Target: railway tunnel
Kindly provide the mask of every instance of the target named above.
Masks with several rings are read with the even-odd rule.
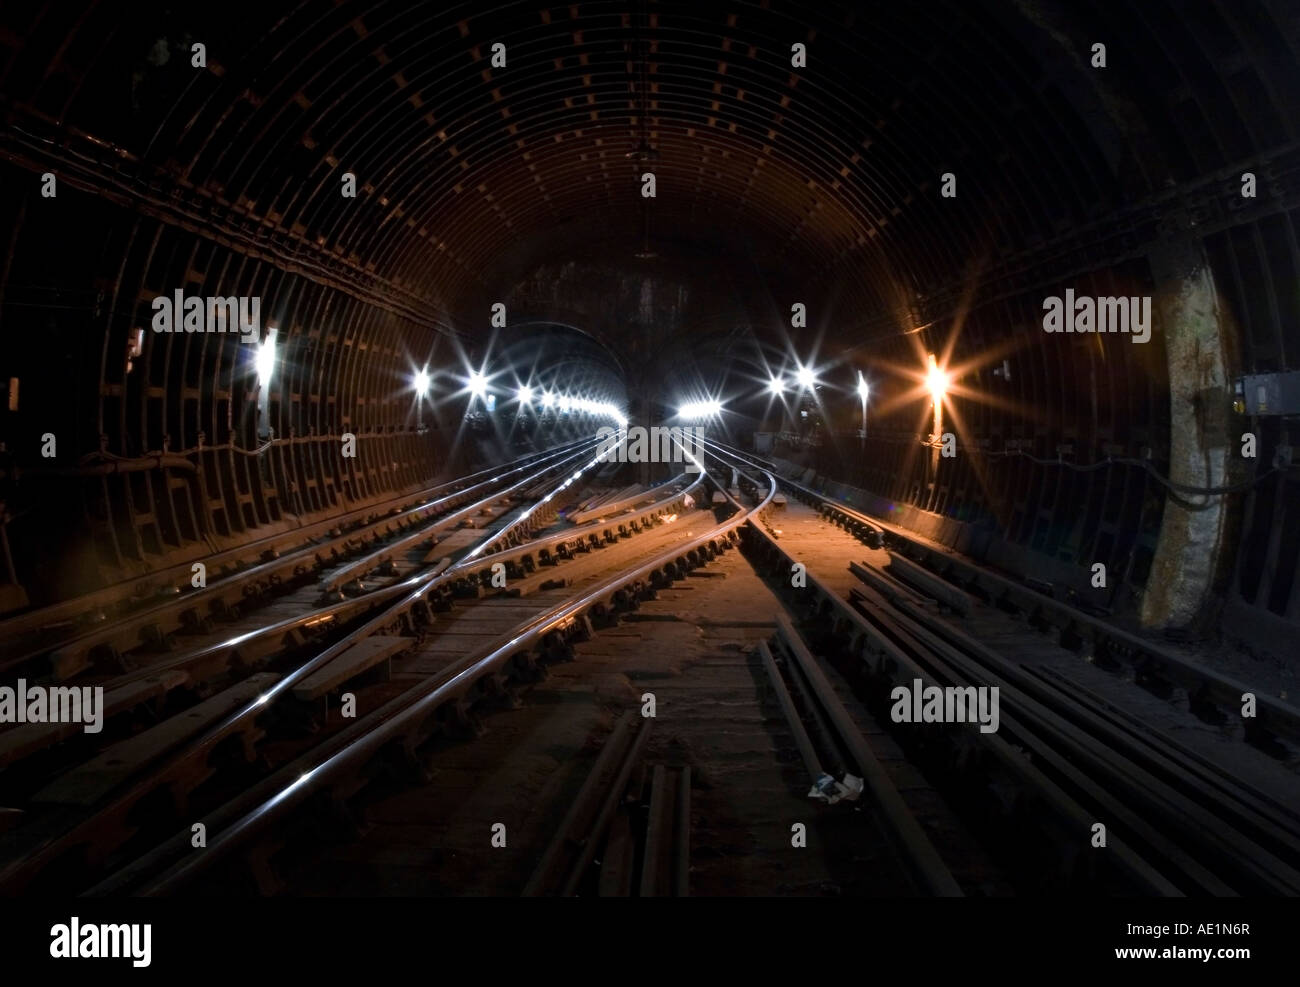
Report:
[[[458,605],[445,585],[480,598],[516,584],[557,592],[544,567],[585,566],[563,533],[599,521],[671,554],[670,525],[727,532],[550,622],[539,652],[573,661],[575,640],[638,627],[624,659],[665,648],[639,601],[691,597],[695,634],[732,622],[782,743],[821,754],[816,805],[857,797],[892,806],[851,741],[817,731],[860,713],[818,694],[822,671],[797,672],[799,652],[862,651],[880,684],[968,685],[952,653],[1001,647],[976,609],[1167,705],[1231,751],[1227,771],[1255,785],[1250,846],[1183,875],[1163,843],[1117,813],[1111,832],[1151,865],[1088,886],[1144,893],[1295,893],[1295,637],[1300,628],[1300,240],[1300,13],[1283,1],[980,0],[858,5],[594,0],[570,4],[260,3],[114,5],[74,0],[0,7],[0,443],[3,685],[82,684],[149,691],[107,707],[101,740],[23,721],[14,698],[0,738],[9,888],[113,883],[113,868],[170,844],[99,846],[89,869],[48,806],[106,806],[196,744],[256,743],[248,701],[284,706],[292,757],[309,757],[294,723],[318,717],[346,733],[366,720],[339,719],[352,673],[320,676],[345,656],[356,674],[389,668],[370,707],[408,716],[394,684],[431,681],[507,626],[457,632],[439,661],[393,664]],[[625,891],[691,829],[692,783],[723,773],[704,736],[657,749],[643,786],[649,821],[621,823]],[[735,545],[784,592],[825,593],[780,626],[717,593],[707,562]],[[973,888],[1022,890],[1021,875],[983,879],[987,841],[973,823],[970,850],[946,881],[925,851],[898,882],[866,889],[832,865],[838,887],[879,894]],[[547,819],[513,873],[563,887],[621,885],[543,855]],[[655,886],[769,894],[759,866],[715,883],[690,858]],[[621,737],[616,717],[654,691],[652,675],[608,699],[574,744]],[[446,733],[477,733],[476,693],[427,704]],[[142,740],[187,703],[205,704],[200,733]],[[1041,696],[1019,711],[1011,729],[1046,732]],[[261,649],[219,642],[232,620],[242,635],[284,634]],[[244,775],[198,803],[229,808],[251,784]],[[130,773],[104,767],[108,740],[133,746]],[[471,876],[444,867],[440,893],[471,892]],[[914,823],[882,827],[909,847],[927,841]],[[406,888],[358,879],[304,892]],[[1063,818],[1105,815],[1078,794]],[[368,608],[414,593],[397,617]],[[859,715],[891,717],[875,692]],[[835,646],[816,639],[818,623],[846,636]],[[237,671],[280,683],[239,688]]]

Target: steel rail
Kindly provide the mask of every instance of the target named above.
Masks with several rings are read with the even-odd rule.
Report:
[[[117,688],[167,671],[211,664],[227,666],[236,662],[249,664],[278,649],[285,640],[293,640],[304,631],[315,629],[323,624],[338,624],[363,611],[374,609],[433,576],[425,592],[425,596],[444,586],[451,589],[468,584],[498,562],[508,566],[531,562],[534,569],[556,549],[563,555],[572,554],[578,545],[588,548],[616,541],[617,537],[674,508],[682,498],[702,481],[698,478],[692,485],[631,515],[602,522],[595,522],[506,549],[491,550],[501,536],[491,532],[485,543],[489,550],[475,558],[465,559],[441,573],[412,575],[398,583],[372,591],[368,594],[320,607],[217,642],[199,647],[113,679],[104,688]]]
[[[810,600],[819,602],[819,621],[851,629],[859,638],[853,642],[851,650],[856,653],[862,640],[870,642],[871,654],[862,653],[863,661],[876,673],[897,681],[916,678],[926,682],[942,684],[935,676],[936,671],[956,681],[961,677],[938,662],[928,668],[901,648],[848,603],[828,588],[809,571],[805,577]],[[1085,832],[1096,816],[1021,755],[1001,736],[975,731],[966,742],[979,744],[992,755],[992,765],[1017,784],[1032,789],[1064,824]],[[1180,888],[1144,859],[1135,847],[1113,833],[1109,841],[1110,859],[1119,871],[1148,892],[1166,896],[1182,895]],[[755,524],[748,528],[761,536],[768,550],[781,558],[788,564],[794,561],[776,539]],[[728,452],[724,449],[722,454],[756,469],[764,469]],[[1007,722],[1012,718],[1004,713],[1002,721]],[[706,439],[706,445],[717,445]]]
[[[1186,859],[1197,863],[1187,871],[1210,893],[1227,894],[1238,890],[1231,881],[1244,877],[1269,893],[1300,894],[1300,872],[1243,831],[1236,819],[1243,810],[1228,804],[1216,814],[1192,798],[1196,779],[1177,778],[1178,789],[1168,780],[1178,773],[1163,763],[1149,763],[1124,739],[1087,711],[1074,715],[1053,696],[1037,692],[1013,664],[969,638],[959,645],[950,644],[911,614],[896,607],[887,614],[890,623],[906,633],[917,653],[929,652],[949,667],[957,685],[978,682],[999,687],[1003,706],[1002,723],[1042,759],[1048,750],[1065,761],[1080,775],[1091,775],[1097,791],[1104,789],[1109,803],[1133,812],[1154,828],[1154,819],[1170,820],[1173,824],[1152,829],[1165,837],[1162,843],[1179,842],[1186,849]],[[1231,859],[1213,866],[1201,860],[1217,858],[1219,844],[1232,849]],[[1169,848],[1157,843],[1159,853],[1169,855]],[[1221,873],[1226,866],[1233,878]]]
[[[589,612],[602,613],[616,606],[617,598],[649,576],[658,575],[670,582],[679,569],[709,553],[720,541],[733,542],[741,525],[769,508],[772,492],[761,502],[687,542],[622,572],[524,622],[505,635],[467,655],[323,742],[208,817],[208,831],[215,834],[202,852],[167,867],[165,861],[191,847],[188,828],[92,888],[89,894],[106,894],[139,885],[151,873],[158,875],[133,893],[152,895],[171,891],[317,793],[323,783],[357,769],[386,746],[413,731],[444,704],[464,696],[479,679],[496,672],[513,659],[541,646],[548,635],[575,631]]]
[[[913,560],[919,556],[935,574],[945,578],[945,570],[956,570],[962,578],[949,581],[961,586],[978,586],[994,598],[1004,598],[1022,610],[1059,629],[1064,634],[1073,634],[1093,643],[1094,652],[1104,649],[1121,657],[1147,675],[1165,674],[1196,691],[1229,707],[1240,705],[1245,692],[1256,697],[1256,717],[1246,732],[1261,729],[1300,746],[1300,709],[1234,678],[1196,664],[1134,634],[950,552],[936,548],[895,525],[865,515],[799,483],[781,477],[781,483],[850,520],[855,527],[877,531],[906,549]],[[705,442],[756,468],[773,471],[772,464],[748,457],[729,447],[705,438]]]
[[[0,871],[0,893],[24,887],[40,869],[63,852],[88,841],[100,819],[125,817],[133,805],[161,785],[179,778],[197,761],[208,758],[218,745],[258,715],[295,684],[336,658],[358,641],[393,625],[423,600],[432,587],[450,578],[458,566],[453,566],[441,573],[416,576],[384,591],[386,599],[401,597],[399,601],[311,659],[280,678],[255,700],[234,711],[168,757],[146,777],[136,781],[104,807],[72,825],[71,829],[26,848],[22,857],[7,862]],[[592,458],[551,493],[550,498],[569,486],[598,461]],[[587,454],[585,448],[569,458]]]
[[[224,673],[236,665],[250,667],[263,662],[276,652],[302,644],[306,635],[319,633],[323,627],[341,624],[363,611],[371,610],[426,576],[438,576],[450,567],[450,559],[447,564],[432,572],[409,577],[402,583],[343,600],[166,658],[149,666],[117,676],[103,684],[107,700],[136,684],[170,674],[205,678]],[[703,481],[699,476],[689,486],[628,515],[587,524],[519,544],[511,531],[501,536],[491,532],[481,546],[486,552],[476,559],[467,559],[445,578],[429,585],[427,595],[437,590],[454,593],[477,592],[488,580],[489,569],[498,563],[504,564],[513,579],[520,572],[536,572],[549,564],[614,543],[641,530],[642,526],[668,513],[679,514],[685,509],[684,498]],[[67,736],[57,736],[36,742],[22,753],[0,751],[0,767],[32,750],[58,742]],[[114,713],[124,712],[149,699],[151,694],[138,695],[114,709]]]
[[[521,492],[521,487],[532,487],[538,485],[536,478],[558,467],[558,463],[490,496],[445,515],[440,515],[428,526],[406,534],[359,559],[346,564],[330,574],[321,584],[325,592],[335,590],[347,583],[357,579],[392,558],[394,554],[405,550],[417,542],[438,534],[447,527],[479,514],[492,504]],[[458,499],[490,485],[503,477],[497,477],[455,494]],[[578,456],[573,455],[560,460],[563,464]],[[531,468],[538,464],[534,463],[518,469]],[[520,471],[516,468],[505,475]]]
[[[809,684],[859,769],[889,830],[920,886],[931,895],[945,897],[964,897],[963,891],[865,739],[838,698],[820,666],[784,613],[778,612],[776,618],[779,634],[805,674]]]
[[[1078,784],[1113,811],[1129,814],[1133,833],[1144,832],[1154,854],[1177,864],[1190,879],[1212,894],[1233,894],[1232,881],[1244,881],[1269,893],[1296,894],[1300,889],[1300,872],[1277,853],[1294,855],[1296,835],[1255,814],[1250,800],[1234,797],[1206,808],[1195,797],[1214,781],[1185,765],[1180,767],[1160,750],[1139,747],[1094,712],[1075,704],[1063,705],[1060,693],[1047,693],[1017,667],[952,624],[941,622],[932,629],[927,615],[902,598],[873,593],[869,608],[874,620],[943,677],[958,683],[995,682],[1013,712],[1002,721],[1045,762],[1054,762]],[[1182,844],[1182,851],[1169,847],[1146,824],[1152,815],[1174,821],[1175,842]],[[856,595],[870,602],[867,593],[859,589]]]
[[[146,643],[139,635],[148,627],[167,627],[159,635],[186,627],[184,614],[206,604],[212,607],[227,603],[233,594],[241,601],[249,596],[248,588],[261,584],[273,585],[286,577],[295,578],[320,565],[320,555],[335,546],[378,536],[378,532],[424,519],[514,473],[571,453],[567,446],[512,468],[497,467],[472,474],[467,480],[493,473],[497,475],[434,499],[422,499],[421,503],[397,512],[391,511],[350,531],[342,532],[325,543],[308,544],[235,572],[192,592],[181,592],[173,583],[169,588],[172,595],[155,605],[125,613],[108,623],[74,636],[43,644],[25,654],[6,659],[0,666],[1,672],[47,659],[56,679],[62,681],[91,665],[90,652],[106,645],[138,646]],[[192,566],[196,560],[212,570],[223,565],[219,560],[236,549],[185,563],[184,582],[187,587],[192,577]],[[336,519],[312,527],[333,532],[345,521]],[[429,489],[433,492],[459,484],[458,480]],[[0,623],[0,630],[8,630],[8,622]],[[373,510],[350,513],[373,514]],[[247,558],[245,548],[238,552]]]

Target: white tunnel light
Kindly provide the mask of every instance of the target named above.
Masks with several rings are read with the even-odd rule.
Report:
[[[775,396],[783,395],[785,388],[784,382],[778,377],[773,377],[768,384],[768,389],[771,394]]]
[[[543,408],[557,408],[563,414],[574,412],[613,420],[621,425],[625,425],[627,420],[620,409],[612,403],[582,396],[558,395],[551,391],[547,390],[542,393],[541,402]],[[532,400],[534,392],[529,387],[520,387],[519,392],[520,403]]]
[[[517,399],[520,404],[526,404],[531,403],[533,395],[532,388],[527,385],[521,385],[517,390]]]
[[[813,388],[817,382],[816,374],[811,367],[800,367],[797,372],[797,380],[801,387],[808,389]]]
[[[859,371],[858,376],[857,392],[860,398],[865,401],[869,394],[869,386],[863,375]]]
[[[469,390],[473,396],[481,398],[487,394],[487,380],[484,374],[479,371],[472,371],[468,383]]]
[[[678,410],[679,417],[686,419],[699,419],[719,415],[722,411],[722,403],[718,400],[712,399],[707,401],[689,402],[680,406]]]
[[[269,385],[274,370],[276,355],[275,330],[268,330],[267,336],[260,344],[255,359],[255,364],[259,385],[264,388]]]
[[[413,386],[416,392],[422,396],[427,395],[430,385],[430,378],[426,370],[421,369],[414,377]]]

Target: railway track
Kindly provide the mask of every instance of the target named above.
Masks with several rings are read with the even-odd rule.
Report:
[[[489,604],[485,591],[503,588],[516,612],[522,604],[545,616],[557,608],[541,599],[543,589],[590,581],[620,555],[619,542],[664,541],[661,530],[681,513],[687,486],[684,480],[599,505],[602,517],[533,538],[552,521],[561,496],[597,461],[589,457],[577,471],[554,481],[549,491],[468,546],[462,556],[365,596],[328,605],[331,614],[364,608],[350,627],[334,620],[341,635],[323,651],[308,647],[306,661],[293,660],[284,671],[243,675],[211,700],[105,750],[100,756],[65,774],[43,796],[60,811],[40,813],[39,823],[20,827],[6,839],[11,857],[0,875],[0,887],[13,894],[39,875],[41,884],[66,889],[156,842],[161,828],[212,806],[226,804],[255,780],[245,768],[261,759],[294,763],[337,741],[347,746],[354,731],[341,721],[329,723],[328,708],[304,717],[303,709],[349,685],[362,711],[356,724],[382,729],[397,709],[406,709],[434,666],[459,665],[452,657],[464,639],[466,600],[471,611]],[[245,671],[251,667],[246,635],[202,648],[139,671],[119,689],[213,662]],[[472,702],[462,692],[439,715],[452,730],[472,727]],[[584,606],[597,620],[607,607],[621,606],[642,588],[635,580]],[[421,538],[411,534],[358,562],[378,566]],[[574,627],[572,613],[537,638],[545,652]],[[256,638],[276,640],[304,623],[302,615],[260,630]],[[508,673],[489,675],[457,677],[472,685],[484,676],[484,695],[498,696]],[[393,670],[383,683],[366,678],[379,665]],[[527,673],[536,666],[522,660],[511,662],[509,673]],[[703,549],[692,546],[679,564],[692,565]],[[589,555],[604,547],[607,561],[593,565]],[[672,572],[679,563],[674,556],[656,572]]]
[[[432,535],[494,500],[491,494],[521,486],[521,474],[537,473],[537,467],[579,459],[582,442],[540,455],[530,456],[332,520],[256,541],[247,546],[218,553],[5,621],[5,640],[0,655],[0,675],[29,674],[62,681],[98,668],[121,668],[132,650],[166,648],[172,635],[208,632],[215,621],[231,621],[288,590],[401,531],[412,541]],[[362,566],[363,559],[349,566],[354,580],[377,566]],[[196,579],[195,562],[201,565],[202,579]]]
[[[668,595],[628,621],[632,632],[614,665],[625,669],[633,696],[658,698],[658,713],[647,719],[631,710],[613,728],[571,799],[558,799],[567,810],[544,843],[523,885],[525,895],[682,896],[697,886],[706,894],[770,893],[869,896],[992,894],[1008,893],[997,871],[968,840],[945,808],[844,687],[837,674],[812,664],[803,642],[779,613],[779,604],[743,559],[736,558],[691,592]],[[771,503],[776,495],[743,483],[721,497]],[[592,642],[578,652],[598,648],[584,661],[590,674],[609,660],[610,646]],[[955,875],[935,846],[962,853]],[[683,658],[647,661],[647,651],[682,654]],[[688,644],[691,626],[705,638]],[[751,518],[741,531],[765,522]]]
[[[545,849],[539,841],[536,860],[525,850],[525,859],[531,860],[528,872],[520,874],[516,884],[503,874],[505,888],[527,894],[674,895],[689,894],[691,831],[697,777],[693,764],[682,764],[672,748],[681,736],[673,736],[668,750],[659,750],[652,759],[645,752],[653,720],[630,711],[606,740],[581,789],[558,803],[564,812]],[[877,812],[868,812],[869,822],[849,802],[832,811],[834,818],[819,817],[816,807],[801,799],[803,791],[779,782],[766,796],[793,810],[818,829],[816,839],[831,839],[843,860],[859,859],[863,846],[879,844]],[[916,887],[895,856],[875,856],[872,870],[883,870],[855,883],[853,893],[916,893]],[[423,860],[426,841],[439,839],[437,820],[419,813],[419,829],[426,833],[412,845],[395,845],[388,839],[378,836],[371,849],[384,856]],[[627,628],[655,628],[673,611],[672,599],[693,586],[676,589],[666,584],[658,589],[669,601],[651,600],[642,604],[654,613],[625,613]],[[520,805],[471,811],[477,838],[487,832],[487,820],[500,817],[513,818],[512,832],[518,833]],[[732,495],[718,483],[723,510],[737,510],[735,517],[748,523],[759,507],[771,504],[761,496],[750,506],[732,503]],[[304,836],[296,833],[291,840],[299,859],[298,887],[302,887],[303,860],[312,862],[304,870],[314,874],[319,867],[316,851],[329,858],[327,849],[303,851]],[[734,769],[725,762],[701,758],[702,773],[697,782],[708,788]],[[519,775],[514,765],[538,755],[513,750],[509,765],[482,769],[491,780]],[[422,801],[438,816],[445,816],[453,807],[442,799],[454,797],[457,801],[474,796],[450,793]],[[745,746],[768,734],[767,713],[761,712],[744,739]],[[929,876],[936,879],[925,893],[960,893],[950,875],[939,880],[932,869]],[[599,632],[593,640],[585,630],[573,638],[575,653],[604,638]],[[813,859],[806,870],[814,887],[827,883],[817,876],[821,863]],[[735,703],[734,684],[718,699],[725,706]],[[632,656],[617,643],[603,645],[621,652],[620,665]],[[678,732],[683,724],[675,712],[666,730]],[[180,885],[150,885],[150,891],[175,891]],[[722,586],[716,579],[695,579],[697,586]],[[704,726],[710,733],[726,727],[712,719]],[[281,833],[282,827],[262,824],[262,833]],[[276,846],[261,852],[290,853],[291,847]],[[979,879],[971,878],[969,866],[963,873],[974,887],[981,887]],[[707,839],[699,852],[706,854],[716,852]],[[873,777],[872,796],[891,784],[878,785]],[[530,735],[538,721],[529,720],[534,726],[517,727]],[[380,805],[393,796],[388,793],[376,796]],[[115,892],[126,885],[111,885],[102,890]],[[389,810],[405,818],[412,810]],[[473,850],[442,854],[448,859]],[[347,863],[324,864],[330,871]],[[918,799],[914,783],[908,797]],[[924,865],[919,875],[924,883],[927,874]],[[439,757],[446,758],[449,750],[442,748]],[[364,833],[367,827],[358,823],[356,830]],[[663,684],[649,686],[663,693]],[[483,784],[495,787],[496,782],[484,780]],[[524,835],[525,846],[535,845]],[[344,853],[342,861],[356,859]],[[500,859],[489,857],[493,867]],[[926,822],[933,826],[935,813]],[[409,833],[409,824],[398,832]],[[947,834],[943,824],[936,831]],[[736,799],[723,799],[734,806]]]
[[[780,476],[773,465],[710,442],[704,471],[651,488],[608,488],[555,515],[583,473],[597,465],[585,448],[548,463],[531,460],[514,483],[485,492],[317,574],[310,611],[260,623],[256,630],[161,656],[111,678],[116,690],[158,691],[159,676],[186,675],[211,684],[207,699],[138,733],[125,732],[47,784],[4,839],[0,888],[6,893],[170,894],[228,887],[234,870],[264,894],[285,890],[281,865],[299,875],[326,843],[361,839],[365,807],[378,791],[419,787],[437,773],[449,746],[478,737],[491,710],[515,708],[556,663],[567,662],[646,605],[650,641],[660,620],[674,623],[677,588],[738,544],[774,602],[745,601],[763,619],[740,621],[753,710],[734,726],[639,716],[625,708],[578,788],[552,811],[548,841],[538,832],[515,890],[526,894],[685,895],[698,865],[707,894],[727,885],[727,864],[713,861],[720,833],[696,821],[724,805],[743,830],[745,791],[733,789],[731,760],[684,738],[747,730],[746,751],[770,737],[783,780],[753,795],[758,818],[776,806],[816,825],[826,859],[805,865],[805,888],[838,887],[869,895],[1103,894],[1176,895],[1295,894],[1300,890],[1300,823],[1286,762],[1293,709],[1270,700],[1265,726],[1213,735],[1268,764],[1236,772],[1196,732],[1179,737],[1105,685],[1108,675],[1201,725],[1212,697],[1240,687],[1143,641],[1141,650],[1104,623],[1057,600],[1043,605],[965,560],[940,560],[933,547]],[[994,723],[897,722],[896,689],[995,690]],[[1170,704],[1152,684],[1155,658],[1198,689],[1195,701]],[[1146,669],[1146,678],[1114,676],[1124,654]],[[735,676],[717,698],[695,701],[736,709]],[[778,840],[760,819],[760,854],[776,853]],[[0,778],[22,777],[23,757]]]
[[[1294,776],[1281,769],[1270,776],[1279,790],[1259,787],[1125,710],[1123,703],[1080,685],[1054,663],[1029,660],[1021,633],[1019,660],[1007,657],[1010,638],[986,645],[969,627],[974,617],[984,619],[977,632],[988,639],[994,614],[1017,629],[1006,608],[991,605],[1013,600],[1032,626],[1066,626],[1065,645],[1084,638],[1094,645],[1083,659],[1125,648],[1132,660],[1176,672],[1205,696],[1241,696],[1246,689],[1054,600],[1039,600],[965,560],[934,561],[940,553],[915,538],[833,502],[796,482],[781,479],[782,486],[857,538],[874,560],[850,563],[848,587],[842,571],[830,574],[811,563],[801,585],[790,585],[798,539],[774,526],[747,525],[746,551],[780,589],[792,619],[806,628],[820,661],[837,665],[854,679],[864,700],[993,849],[1023,889],[1171,895],[1295,894],[1300,891],[1300,821]],[[891,723],[896,688],[923,687],[998,689],[1001,724],[987,733],[970,724]],[[1272,750],[1277,736],[1294,737],[1295,710],[1269,698],[1266,725]],[[771,478],[771,466],[715,445],[725,461]],[[1235,737],[1260,746],[1258,733],[1239,729]],[[967,590],[991,586],[999,591],[974,597]]]
[[[15,661],[6,673],[64,686],[98,687],[105,691],[104,716],[111,722],[150,705],[161,710],[175,705],[173,693],[194,692],[206,699],[209,684],[237,667],[259,664],[328,635],[391,595],[404,576],[433,563],[429,557],[399,566],[392,561],[403,549],[425,542],[432,544],[448,531],[468,522],[503,521],[511,503],[554,471],[566,469],[584,453],[567,449],[472,476],[459,492],[432,499],[357,532],[344,533],[281,558],[231,575],[205,590],[135,613]],[[28,724],[0,732],[0,768],[69,740],[83,749],[88,742],[76,724]],[[342,568],[351,571],[355,592],[322,599],[315,581],[321,572],[327,591],[339,571],[338,561],[381,539],[385,532],[406,532]],[[201,605],[197,598],[220,607],[226,620],[220,630],[186,617]],[[132,651],[113,649],[113,661],[91,664],[95,650],[112,641],[136,641]],[[356,572],[373,570],[386,563],[390,568],[386,580],[362,588]],[[64,767],[58,756],[29,764],[38,778]],[[162,629],[165,620],[186,623],[190,633],[176,635]],[[284,583],[266,569],[291,567],[295,575]],[[530,526],[516,523],[507,527],[507,540]],[[139,641],[136,634],[143,625],[156,630]],[[220,603],[233,596],[244,601],[236,607]],[[459,532],[453,531],[444,547],[450,551]]]
[[[201,853],[194,853],[189,832],[184,831],[119,868],[92,889],[92,893],[162,894],[178,891],[234,851],[266,836],[298,807],[324,799],[340,805],[366,788],[368,766],[386,753],[421,775],[420,749],[441,734],[475,732],[475,708],[497,702],[512,702],[511,685],[534,679],[547,663],[564,659],[572,640],[589,634],[622,611],[635,608],[640,598],[681,577],[736,542],[736,528],[753,512],[752,508],[683,541],[676,529],[630,558],[611,559],[585,574],[579,593],[561,591],[560,600],[539,600],[534,613],[483,644],[445,654],[436,671],[417,663],[408,673],[409,683],[376,709],[307,750],[256,785],[237,794],[206,817],[211,836]],[[680,495],[656,509],[680,507]],[[660,516],[670,526],[678,510]]]

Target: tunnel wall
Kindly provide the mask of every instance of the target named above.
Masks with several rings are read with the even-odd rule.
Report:
[[[999,537],[1054,565],[1108,564],[1112,592],[1142,588],[1168,497],[1146,469],[1095,465],[1108,454],[1141,461],[1168,477],[1175,380],[1186,368],[1156,366],[1160,346],[1105,341],[1100,353],[1035,328],[1042,296],[1063,289],[1160,291],[1147,265],[1153,246],[1174,239],[1206,255],[1219,296],[1227,373],[1297,369],[1300,257],[1297,241],[1300,19],[1276,0],[1193,3],[943,2],[857,11],[853,5],[655,3],[644,20],[613,2],[554,8],[344,3],[292,7],[57,3],[7,4],[0,15],[1,216],[10,232],[0,285],[22,400],[4,430],[8,457],[39,486],[39,438],[56,433],[63,463],[195,448],[201,430],[221,495],[179,493],[187,481],[162,470],[78,484],[76,503],[61,504],[59,484],[5,491],[23,579],[43,577],[35,545],[49,518],[82,524],[84,488],[118,488],[96,496],[86,571],[143,567],[195,533],[239,539],[299,511],[326,510],[401,483],[409,429],[400,397],[386,408],[384,376],[409,372],[396,351],[463,325],[482,331],[483,306],[543,263],[562,267],[573,244],[593,240],[621,265],[650,246],[667,258],[685,241],[748,268],[763,291],[744,291],[753,326],[787,338],[792,355],[917,361],[900,332],[939,352],[946,332],[960,328],[957,357],[1007,346],[1010,377],[995,377],[1000,359],[972,373],[975,385],[1015,405],[983,407],[954,396],[966,455],[931,465],[919,456],[916,422],[874,422],[865,464],[840,456],[830,471],[920,510],[1005,528]],[[1216,427],[1259,437],[1257,459],[1229,464],[1230,479],[1260,480],[1230,504],[1221,556],[1205,569],[1238,625],[1277,639],[1300,625],[1300,488],[1285,471],[1269,472],[1273,452],[1295,447],[1295,420],[1224,416]],[[281,354],[321,370],[282,375],[267,411],[276,433],[265,478],[225,444],[259,447],[243,354],[232,345],[150,340],[131,375],[124,372],[124,336],[142,317],[141,297],[179,280],[196,293],[259,292],[283,333]],[[330,431],[354,425],[375,438],[371,465],[321,463]],[[653,208],[642,199],[639,174],[650,160],[660,180]],[[792,300],[815,312],[806,332],[788,331]],[[59,199],[37,197],[42,173],[58,173]],[[791,64],[791,42],[808,44],[808,72]],[[631,72],[640,57],[649,89],[638,98]],[[509,44],[509,67],[490,63],[494,42]],[[637,326],[624,364],[640,370]],[[1109,46],[1104,68],[1089,61],[1095,42]],[[958,178],[954,199],[939,192],[945,174]],[[190,61],[193,41],[206,44],[206,64]],[[1254,197],[1241,194],[1245,172],[1259,179]],[[355,198],[339,194],[346,175],[357,181]],[[1008,441],[1026,445],[991,466]]]
[[[1135,600],[1146,584],[1156,546],[1164,503],[1163,490],[1148,471],[1131,465],[1095,466],[1109,458],[1149,461],[1155,471],[1168,473],[1169,418],[1163,328],[1155,321],[1150,343],[1137,345],[1124,335],[1049,335],[1041,329],[1043,293],[1033,292],[963,311],[959,331],[946,319],[917,334],[897,336],[865,350],[864,365],[883,391],[898,367],[922,374],[925,353],[944,353],[947,339],[957,339],[946,365],[963,370],[946,400],[939,434],[951,431],[957,443],[951,459],[926,445],[935,433],[931,403],[925,395],[883,415],[870,412],[865,444],[847,431],[858,415],[845,412],[812,461],[820,474],[872,492],[883,504],[915,510],[918,518],[946,518],[960,523],[967,550],[1016,572],[1062,586],[1102,609]],[[1155,291],[1146,264],[1139,260],[1070,280],[1080,295],[1145,295]],[[1091,586],[1091,566],[1106,565],[1106,586]],[[891,404],[888,392],[872,403]]]
[[[1262,479],[1237,500],[1239,507],[1233,518],[1236,552],[1227,562],[1224,619],[1237,634],[1269,652],[1286,651],[1300,626],[1300,485],[1293,470],[1272,470],[1275,455],[1300,446],[1300,419],[1268,415],[1232,415],[1230,453],[1239,462],[1243,434],[1254,435],[1258,441],[1252,471]],[[1240,222],[1211,234],[1204,241],[1221,302],[1236,342],[1232,355],[1241,374],[1261,374],[1300,370],[1300,207]],[[1281,183],[1280,173],[1271,180]]]
[[[41,199],[37,175],[0,165],[0,226],[8,230],[0,325],[6,343],[0,377],[18,379],[17,400],[4,408],[6,533],[15,571],[11,577],[38,603],[350,510],[423,485],[446,466],[454,435],[428,406],[420,414],[410,383],[413,370],[442,359],[435,336],[393,314],[283,270],[263,258],[64,186],[54,198]],[[254,360],[258,349],[233,332],[156,332],[152,300],[180,289],[186,296],[259,296],[262,328],[276,327],[276,362],[265,396],[261,394]],[[139,356],[128,355],[133,330],[144,329]],[[343,455],[343,434],[356,435],[355,456]],[[49,228],[67,230],[66,238],[50,237]]]
[[[1147,257],[1075,277],[1068,282],[1080,294],[1154,296],[1152,343],[1138,346],[1123,337],[1046,335],[1041,327],[1043,297],[1063,290],[1067,282],[1048,283],[1040,290],[982,305],[932,325],[913,342],[897,337],[865,348],[865,366],[919,367],[919,352],[940,352],[960,319],[952,365],[985,354],[961,381],[982,396],[977,402],[954,394],[945,426],[958,434],[959,455],[947,460],[923,448],[931,421],[896,413],[872,422],[865,447],[849,436],[857,415],[842,415],[813,461],[821,474],[881,497],[887,513],[898,504],[919,511],[918,531],[945,517],[973,529],[961,537],[968,549],[1015,572],[1072,590],[1103,608],[1139,612],[1158,551],[1171,491],[1155,477],[1181,478],[1170,453],[1177,447],[1194,468],[1182,482],[1238,490],[1232,498],[1215,497],[1217,537],[1195,560],[1173,546],[1152,595],[1179,602],[1146,621],[1203,634],[1216,625],[1270,653],[1282,653],[1300,623],[1300,485],[1273,461],[1300,440],[1295,420],[1275,415],[1250,416],[1233,409],[1229,383],[1242,374],[1264,374],[1297,368],[1292,327],[1300,324],[1300,257],[1297,209],[1248,214],[1225,207],[1203,235],[1171,239],[1179,253],[1197,257],[1213,324],[1198,326],[1176,297],[1189,283],[1171,276],[1154,277]],[[1209,353],[1195,339],[1173,356],[1165,342],[1206,331],[1222,366],[1207,378]],[[1165,586],[1190,565],[1206,567],[1200,592],[1188,596]],[[1198,522],[1208,498],[1189,492],[1181,498]],[[1110,578],[1102,591],[1091,585],[1090,567],[1103,562]],[[1171,405],[1186,404],[1175,436]],[[1253,456],[1242,455],[1246,435],[1257,440]],[[1224,182],[1225,197],[1236,192],[1235,179]],[[1105,465],[1106,458],[1129,460],[1124,465]]]

